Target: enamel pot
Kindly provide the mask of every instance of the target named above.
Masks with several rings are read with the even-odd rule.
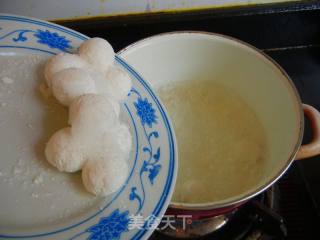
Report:
[[[119,55],[135,68],[152,86],[155,90],[162,86],[187,79],[191,76],[206,75],[213,81],[223,81],[224,85],[231,87],[249,104],[261,121],[266,133],[269,152],[268,158],[263,170],[262,178],[245,191],[226,199],[202,203],[172,202],[166,214],[179,215],[190,215],[193,222],[182,232],[173,231],[169,234],[177,236],[197,236],[206,234],[223,226],[239,207],[275,183],[286,171],[292,162],[320,154],[320,113],[311,106],[302,103],[294,84],[284,70],[273,60],[265,54],[254,47],[236,39],[217,34],[202,32],[172,32],[154,36],[135,43],[120,51]],[[311,142],[305,145],[301,145],[304,131],[304,114],[309,118],[313,131],[313,138]]]

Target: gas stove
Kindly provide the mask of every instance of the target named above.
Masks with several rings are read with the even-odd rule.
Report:
[[[224,226],[217,231],[198,239],[207,240],[258,240],[295,239],[314,239],[319,223],[319,218],[315,212],[313,206],[310,206],[312,200],[307,192],[308,190],[307,182],[304,181],[303,171],[298,164],[294,164],[288,172],[283,176],[281,180],[266,191],[251,200],[238,210],[233,218]],[[150,239],[154,240],[158,239],[163,240],[176,239],[168,236],[160,231],[154,233]]]
[[[83,20],[59,23],[90,36],[105,37],[118,50],[138,40],[158,33],[181,30],[196,30],[214,32],[231,36],[247,42],[260,49],[277,61],[285,70],[294,82],[304,103],[309,104],[320,110],[320,1],[304,1],[299,3],[274,4],[252,7],[230,8],[214,10],[207,10],[178,13],[162,13],[150,15],[136,15],[103,19]],[[224,226],[210,235],[204,237],[201,239],[246,239],[250,240],[263,239],[317,239],[320,225],[320,157],[313,158],[301,161],[295,161],[284,176],[274,186],[257,197],[238,210],[234,217]],[[308,142],[311,137],[310,127],[307,119],[304,138],[304,142]],[[156,231],[150,239],[172,239]]]
[[[227,222],[224,226],[200,239],[213,239],[211,240],[220,239],[233,239],[231,240],[246,239],[254,240],[263,239],[274,239],[271,237],[277,237],[281,238],[287,236],[287,230],[284,224],[283,218],[278,213],[280,201],[279,202],[280,196],[279,185],[276,184],[263,193],[251,200],[243,206],[242,206],[231,213],[232,217]],[[166,229],[155,233],[151,239],[175,239],[168,237],[168,234],[174,235],[174,231],[168,231],[167,227]],[[180,229],[174,230],[178,233]],[[210,232],[210,224],[208,227]]]

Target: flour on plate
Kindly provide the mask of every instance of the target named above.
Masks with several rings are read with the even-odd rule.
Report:
[[[0,165],[0,190],[1,194],[0,217],[1,227],[13,227],[26,228],[33,226],[61,223],[64,219],[69,219],[84,216],[89,212],[98,210],[105,200],[90,195],[83,189],[81,181],[81,174],[69,174],[59,173],[46,162],[43,150],[50,136],[59,129],[66,126],[67,120],[67,110],[51,98],[44,98],[39,91],[39,85],[43,80],[42,72],[43,64],[47,57],[36,55],[18,55],[16,56],[0,56],[0,150],[1,154]],[[36,208],[39,211],[31,211]]]

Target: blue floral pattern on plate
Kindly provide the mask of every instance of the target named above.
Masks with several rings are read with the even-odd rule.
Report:
[[[55,32],[51,32],[48,30],[42,30],[38,29],[37,31],[33,30],[25,29],[20,29],[5,34],[2,36],[0,36],[0,40],[11,36],[13,41],[16,42],[20,42],[18,41],[24,42],[28,40],[28,38],[24,35],[27,33],[33,33],[33,36],[37,38],[37,42],[48,46],[51,48],[55,48],[60,50],[62,51],[66,51],[71,48],[70,42],[65,36],[61,36],[57,33]]]
[[[109,240],[120,239],[121,234],[126,231],[128,231],[128,225],[130,220],[128,216],[129,212],[130,211],[126,211],[122,213],[117,208],[115,211],[111,213],[108,217],[104,217],[100,219],[99,223],[87,229],[86,231],[90,233],[90,236],[86,239],[91,240]]]
[[[61,36],[57,33],[53,32],[53,33],[47,30],[43,31],[41,30],[39,30],[33,35],[38,38],[38,43],[45,44],[49,46],[51,48],[56,48],[62,50],[60,51],[65,51],[66,49],[71,48],[70,44],[70,40],[67,40],[66,37],[62,36]]]
[[[152,104],[148,102],[147,98],[143,99],[139,96],[138,100],[134,104],[137,110],[137,113],[141,120],[142,125],[146,124],[151,128],[153,123],[157,123],[156,118],[155,111],[152,106]]]
[[[140,181],[141,195],[137,194],[137,186],[131,187],[131,191],[129,196],[129,200],[132,201],[137,200],[139,204],[136,214],[140,212],[144,204],[146,196],[144,184],[143,179],[144,173],[148,172],[148,177],[151,185],[153,185],[156,177],[157,177],[161,169],[161,164],[158,163],[160,159],[160,147],[157,148],[156,152],[154,152],[154,147],[152,143],[152,138],[159,138],[159,132],[152,130],[153,124],[157,124],[157,118],[155,109],[152,107],[152,103],[149,102],[147,98],[143,98],[142,96],[136,89],[132,88],[129,95],[135,94],[137,96],[137,100],[134,104],[142,126],[144,131],[145,136],[147,140],[148,145],[143,147],[142,150],[147,154],[147,158],[143,162],[142,166],[139,173],[140,177]],[[151,131],[147,132],[146,124]]]

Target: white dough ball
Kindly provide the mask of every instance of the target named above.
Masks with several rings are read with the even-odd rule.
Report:
[[[91,69],[90,73],[95,82],[97,89],[99,94],[102,94],[107,92],[110,91],[110,87],[107,81],[106,82],[105,74],[103,73],[92,70]]]
[[[114,158],[125,161],[128,160],[132,145],[132,137],[130,133],[129,129],[126,125],[122,124],[117,124],[111,128],[107,131],[99,134],[94,140],[90,146],[90,151],[89,155],[95,159],[108,158]]]
[[[116,139],[118,144],[119,144],[120,149],[119,153],[120,151],[127,160],[132,147],[132,138],[131,134],[127,125],[123,124],[119,124],[118,127],[114,128],[114,130],[116,133],[117,137]]]
[[[55,167],[62,172],[75,172],[80,170],[83,166],[86,160],[86,149],[78,139],[74,138],[71,134],[71,128],[65,128],[56,132],[50,139],[46,146],[45,150],[45,154],[47,161]]]
[[[95,83],[90,74],[86,70],[78,68],[69,68],[61,71],[53,75],[53,77],[51,81],[53,94],[58,101],[62,104],[66,106],[70,105],[72,101],[84,94],[97,93]]]
[[[130,91],[132,87],[132,83],[131,79],[129,75],[125,70],[118,66],[111,66],[108,72],[104,73],[104,74],[91,71],[92,78],[93,78],[97,87],[97,89],[99,93],[107,96],[112,98],[116,101],[121,101],[125,99]]]
[[[88,67],[88,63],[80,57],[78,55],[66,53],[60,53],[50,58],[45,65],[44,72],[45,79],[48,86],[49,87],[51,87],[51,80],[54,74],[64,69],[71,68],[71,67],[78,68],[86,68]]]
[[[120,106],[117,99],[113,98],[111,94],[106,94],[112,91],[110,84],[109,85],[107,81],[106,80],[104,76],[105,75],[100,72],[95,71],[91,69],[90,68],[89,72],[92,78],[95,82],[95,84],[98,94],[102,94],[106,96],[104,97],[112,98],[113,101],[111,101],[113,104],[117,115],[119,118],[120,112]]]
[[[108,98],[102,95],[96,94],[86,94],[73,101],[69,109],[69,118],[68,123],[72,126],[72,130],[73,134],[88,134],[88,137],[92,136],[93,137],[105,131],[107,131],[117,124],[118,119],[115,106],[119,105]]]
[[[105,76],[106,84],[106,88],[100,88],[101,93],[107,94],[111,96],[118,101],[122,101],[126,98],[132,87],[132,83],[131,79],[129,75],[125,70],[118,66],[112,66],[106,74]]]
[[[112,47],[109,42],[101,38],[91,38],[80,45],[79,51],[79,55],[89,63],[96,69],[102,72],[103,72],[107,71],[109,67],[113,64],[115,55],[114,51]]]
[[[115,192],[124,184],[128,175],[128,166],[126,161],[122,161],[118,159],[108,158],[104,159],[100,159],[87,161],[82,171],[82,177],[83,183],[87,191],[95,195],[101,196],[105,196]]]

